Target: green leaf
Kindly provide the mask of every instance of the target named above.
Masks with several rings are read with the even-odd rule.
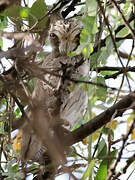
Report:
[[[81,32],[80,37],[80,42],[81,44],[85,44],[88,45],[86,44],[90,43],[90,39],[88,31],[85,29],[84,28]]]
[[[21,112],[19,108],[17,108],[14,112],[15,118],[17,119],[21,117]]]
[[[101,65],[105,65],[109,56],[112,54],[113,50],[113,45],[112,41],[110,37],[108,37],[106,41],[106,46],[101,49],[96,53],[95,53],[91,56],[90,65],[91,68],[96,67],[98,64],[98,66]]]
[[[89,177],[91,176],[93,169],[96,161],[97,160],[93,159],[88,166],[88,167],[84,173],[82,178],[81,179],[81,180],[85,180]]]
[[[88,15],[91,16],[96,16],[97,12],[97,1],[93,0],[88,0],[86,1],[88,8]]]
[[[96,180],[106,180],[107,174],[107,167],[108,159],[107,158],[105,159],[101,162],[98,170],[95,178],[93,179]],[[110,157],[109,164],[111,165],[113,162],[116,156],[116,153],[119,151],[115,149],[116,150],[114,150],[110,153]],[[106,155],[105,157],[107,157]]]
[[[22,7],[19,12],[19,14],[22,20],[23,19],[28,19],[30,8],[24,7]]]
[[[83,29],[80,35],[80,44],[76,50],[70,53],[69,51],[67,54],[70,58],[73,56],[80,54],[82,51],[83,53],[85,58],[88,59],[88,58],[90,54],[93,50],[92,44],[89,42],[91,42],[91,38],[87,30],[85,29]]]
[[[93,40],[94,36],[92,35],[95,34],[97,30],[96,19],[94,16],[90,16],[86,15],[82,20],[83,26],[86,31],[88,31],[89,35],[90,35],[92,40]]]
[[[85,46],[85,47],[82,52],[83,52],[83,54],[86,60],[87,59],[88,59],[90,55],[93,51],[93,47],[91,43],[89,45]]]
[[[69,53],[69,51],[67,55],[70,57],[80,54],[82,51],[84,56],[87,60],[88,59],[90,55],[93,51],[93,46],[94,34],[96,33],[97,29],[97,27],[95,21],[96,21],[95,17],[90,16],[86,15],[82,20],[83,26],[84,27],[82,31],[81,30],[80,39],[80,44],[77,49],[73,52]]]
[[[99,86],[97,85],[96,94],[99,99],[104,102],[105,102],[107,93],[107,88],[105,88],[101,86]],[[97,84],[100,84],[107,85],[105,83],[105,79],[103,77],[99,76],[97,78]]]
[[[11,21],[15,23],[18,28],[20,28],[22,25],[22,20],[27,20],[28,18],[29,8],[24,7],[16,5],[15,5],[11,6],[11,7],[7,9],[5,13],[7,14]]]
[[[72,131],[73,131],[78,128],[83,124],[87,122],[88,122],[89,118],[89,113],[90,112],[86,111],[85,115],[84,115],[82,120],[81,120],[73,127]]]
[[[104,51],[102,53],[102,61],[101,59],[103,66],[105,64],[107,59],[111,54],[113,51],[113,46],[114,48],[112,41],[112,40],[109,36],[106,40],[106,47]],[[101,58],[101,57],[100,56],[100,58]]]
[[[11,180],[16,180],[14,179],[20,180],[24,179],[24,173],[20,172],[19,169],[19,164],[15,161],[17,160],[13,159],[12,160],[8,162],[8,164],[4,167],[9,171],[7,172],[3,172],[2,175],[5,176],[3,175],[8,176],[8,177],[4,179]]]
[[[93,179],[96,180],[106,180],[107,174],[107,161],[105,160],[103,160],[100,165],[95,178]]]
[[[103,52],[100,50],[98,52],[93,54],[92,56],[91,54],[90,61],[90,66],[91,68],[98,67],[96,66],[100,64],[100,58],[99,58],[101,53]]]
[[[106,156],[107,150],[107,146],[105,141],[102,137],[102,139],[99,143],[98,145],[98,149],[97,158],[101,158]]]
[[[3,41],[1,37],[0,39],[0,48],[4,47],[3,46]]]
[[[39,19],[44,16],[47,12],[47,7],[44,1],[45,0],[36,0],[35,4],[34,2],[30,10],[29,20],[29,24],[31,28],[37,21]],[[38,27],[42,29],[45,25],[47,20],[47,17],[43,19],[38,25]]]
[[[22,7],[15,5],[12,6],[6,10],[6,12],[8,16],[11,20],[11,21],[15,22],[19,20],[20,19],[19,16],[20,8]]]
[[[102,131],[105,135],[109,135],[107,134],[110,133],[111,139],[112,141],[114,138],[114,131],[106,127],[103,127]]]
[[[17,172],[19,170],[19,166],[20,165],[16,164],[12,166],[12,171]]]
[[[5,29],[8,25],[8,21],[6,15],[0,15],[0,30],[1,30]],[[1,48],[1,44],[0,42],[0,46]]]
[[[115,150],[111,151],[110,156],[110,165],[113,163],[116,158],[116,155],[118,151],[117,149],[113,149]]]
[[[116,35],[117,39],[119,37],[124,37],[128,35],[129,33],[130,35],[130,31],[128,27],[125,27],[121,29]],[[134,22],[131,22],[130,25],[134,30]]]
[[[116,36],[117,38],[120,37],[124,37],[128,35],[129,33],[129,29],[126,27],[123,28],[123,29],[118,32]]]
[[[104,76],[108,75],[112,75],[118,72],[119,71],[101,71],[100,74]]]
[[[126,73],[129,79],[133,81],[134,83],[135,81],[135,80],[130,73]]]

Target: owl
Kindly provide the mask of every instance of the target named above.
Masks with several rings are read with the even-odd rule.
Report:
[[[79,45],[80,39],[80,34],[83,27],[76,21],[59,20],[55,23],[50,25],[50,29],[48,34],[51,47],[52,47],[52,51],[44,60],[41,67],[49,72],[43,75],[43,80],[39,79],[37,80],[32,96],[32,98],[38,102],[38,107],[48,112],[49,116],[47,123],[48,123],[50,129],[54,131],[54,135],[56,130],[55,127],[60,127],[62,126],[70,130],[74,127],[74,125],[82,119],[85,111],[87,107],[88,100],[88,96],[87,91],[82,88],[81,86],[77,86],[74,82],[70,81],[70,79],[77,79],[83,77],[88,76],[89,70],[89,66],[87,60],[82,63],[83,55],[78,55],[71,58],[66,54],[76,50]],[[22,139],[22,144],[21,153],[22,157],[28,157],[25,159],[38,159],[46,150],[45,146],[43,149],[42,143],[37,143],[39,142],[34,134],[28,130],[29,128],[25,127],[22,131],[23,136]],[[38,144],[37,149],[34,144]],[[32,154],[28,153],[32,150]],[[61,136],[64,135],[57,133]]]

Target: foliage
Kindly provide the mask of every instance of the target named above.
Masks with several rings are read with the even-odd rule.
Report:
[[[59,1],[53,5],[47,5],[44,0],[36,0],[31,6],[22,0],[20,4],[16,3],[6,8],[0,15],[0,46],[1,50],[0,55],[1,59],[0,90],[0,140],[1,144],[0,151],[1,162],[0,167],[0,173],[1,179],[10,180],[23,179],[30,173],[36,176],[41,169],[40,165],[32,163],[25,167],[25,171],[18,159],[20,151],[20,134],[15,139],[11,138],[12,126],[13,120],[17,120],[21,118],[23,113],[22,109],[26,109],[30,101],[28,94],[31,95],[34,88],[35,79],[39,78],[38,69],[35,75],[32,71],[29,74],[29,69],[18,65],[21,61],[17,61],[15,57],[15,47],[27,49],[25,62],[29,63],[28,59],[36,63],[44,59],[46,52],[44,52],[45,43],[48,43],[44,33],[47,28],[47,22],[58,14],[60,6],[63,14],[72,12],[70,19],[79,19],[83,25],[83,28],[80,35],[80,44],[74,52],[68,52],[68,56],[72,57],[82,53],[85,60],[88,59],[90,64],[89,79],[79,79],[77,84],[83,88],[88,92],[89,101],[87,110],[83,118],[72,130],[78,132],[78,128],[92,119],[109,108],[134,89],[134,75],[135,71],[134,60],[134,43],[135,35],[134,31],[135,25],[134,19],[135,7],[133,1],[118,1],[114,0],[110,1],[100,0],[70,1],[75,6],[71,8],[71,4],[66,4],[63,11],[64,2]],[[126,177],[133,175],[130,169],[135,152],[130,150],[133,146],[135,139],[135,129],[133,125],[134,121],[134,104],[125,109],[126,113],[120,113],[120,117],[116,119],[117,109],[110,119],[109,124],[106,120],[106,115],[103,120],[105,123],[101,124],[100,128],[93,130],[95,131],[73,147],[74,152],[69,155],[67,159],[73,158],[73,164],[66,166],[71,170],[64,169],[56,175],[67,173],[73,177],[75,173],[77,178],[83,180],[87,179],[92,180],[109,180],[118,178],[123,179],[122,171],[124,171]],[[6,45],[7,55],[2,55],[6,37],[12,42],[13,46]],[[122,159],[127,159],[125,167],[121,162]],[[122,43],[127,43],[125,48],[124,51],[121,47]],[[20,33],[20,37],[15,34],[8,34],[9,31],[15,33]],[[18,68],[12,71],[13,65]],[[26,34],[29,33],[29,37],[22,34]],[[41,47],[39,48],[38,42],[40,42]],[[77,9],[77,13],[74,12],[75,8]],[[29,45],[35,45],[31,48]],[[8,61],[11,60],[11,65]],[[2,57],[5,58],[3,62]],[[133,163],[133,169],[135,168]],[[122,169],[120,173],[119,169]]]

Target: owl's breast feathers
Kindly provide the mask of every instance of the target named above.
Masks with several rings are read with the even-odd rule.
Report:
[[[54,109],[59,106],[60,116],[60,117],[66,121],[70,124],[70,130],[74,125],[81,120],[84,114],[84,112],[87,106],[88,100],[88,98],[87,91],[80,87],[74,88],[76,84],[68,79],[79,79],[77,78],[88,76],[89,68],[89,66],[88,61],[82,61],[83,58],[82,55],[75,56],[72,58],[67,57],[69,56],[61,56],[54,58],[52,54],[50,54],[44,61],[42,67],[51,72],[53,73],[51,74],[45,74],[44,77],[47,82],[49,82],[49,84],[46,83],[42,81],[40,86],[42,86],[44,90],[44,93],[48,109],[49,108],[54,108]],[[51,83],[52,87],[49,87]]]

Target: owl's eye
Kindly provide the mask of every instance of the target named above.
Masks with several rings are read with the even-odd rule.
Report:
[[[57,35],[55,33],[51,33],[50,36],[52,38],[57,38]]]

